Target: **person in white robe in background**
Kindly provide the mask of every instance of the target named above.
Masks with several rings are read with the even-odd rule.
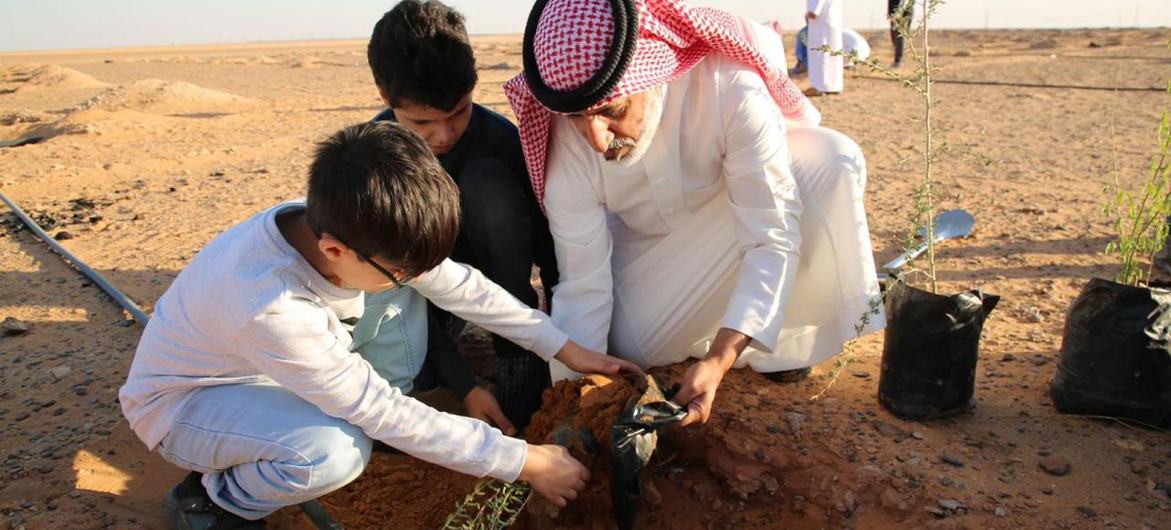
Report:
[[[830,50],[843,50],[843,0],[806,0],[807,11],[805,16],[808,26],[807,42],[809,53],[808,74],[812,88],[806,95],[836,94],[844,91],[844,60],[842,56],[821,51],[820,48],[827,45]]]

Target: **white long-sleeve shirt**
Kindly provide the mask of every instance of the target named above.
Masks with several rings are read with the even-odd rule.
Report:
[[[614,302],[614,272],[637,258],[642,241],[649,245],[675,230],[700,207],[726,190],[736,220],[735,233],[741,255],[737,283],[725,309],[722,325],[752,337],[756,348],[771,352],[781,332],[786,294],[790,289],[801,242],[799,219],[803,208],[793,176],[785,134],[785,122],[759,75],[749,67],[719,54],[711,54],[684,76],[667,85],[662,118],[651,146],[641,161],[628,168],[607,162],[589,147],[565,116],[554,118],[545,201],[561,273],[560,284],[555,288],[552,306],[554,323],[585,348],[606,349]],[[775,32],[760,39],[766,54],[784,55]],[[688,308],[671,308],[672,293],[663,292],[663,310],[685,312]],[[679,255],[677,267],[689,267],[689,255]],[[655,282],[654,276],[631,281]],[[690,250],[702,255],[704,247]]]
[[[291,202],[264,211],[221,234],[196,255],[159,300],[139,344],[126,384],[120,389],[119,400],[133,430],[152,449],[168,434],[173,418],[193,392],[201,387],[274,381],[331,415],[359,427],[373,439],[381,440],[413,456],[470,475],[514,480],[524,465],[526,442],[508,437],[480,420],[442,413],[407,396],[378,376],[368,362],[350,350],[350,335],[341,321],[360,316],[363,308],[363,293],[333,285],[318,273],[283,237],[275,222],[277,214],[292,208],[303,208],[303,202]],[[549,360],[568,340],[543,314],[524,305],[470,267],[447,260],[411,282],[411,286],[440,307],[507,338]]]

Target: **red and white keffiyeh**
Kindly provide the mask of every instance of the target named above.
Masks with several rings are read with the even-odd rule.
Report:
[[[788,76],[785,65],[777,65],[760,53],[736,16],[714,8],[691,7],[680,0],[538,0],[531,15],[524,42],[526,70],[505,84],[505,92],[516,115],[527,166],[536,196],[543,207],[547,150],[553,112],[572,113],[604,106],[612,100],[671,82],[681,77],[710,53],[717,52],[757,69],[786,119],[808,125],[817,125],[821,116]],[[581,95],[576,104],[564,97],[584,91],[592,95]]]

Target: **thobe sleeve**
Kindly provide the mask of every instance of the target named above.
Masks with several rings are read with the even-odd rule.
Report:
[[[824,8],[833,0],[806,0],[807,10],[809,12],[811,12],[819,17],[823,15]]]
[[[743,69],[734,75],[721,92],[721,118],[725,141],[724,171],[735,220],[735,233],[742,259],[736,284],[721,325],[754,338],[753,346],[770,352],[778,342],[787,300],[795,277],[801,244],[800,219],[803,205],[792,172],[783,120],[778,109],[758,75]]]
[[[612,237],[606,220],[598,155],[586,151],[569,137],[560,142],[550,141],[550,153],[544,201],[560,274],[560,283],[553,289],[552,306],[552,321],[578,344],[594,351],[605,352],[611,323],[613,302],[613,281],[611,265]],[[567,135],[575,131],[561,129]]]
[[[412,280],[409,285],[440,308],[478,325],[548,360],[552,359],[568,341],[567,335],[555,326],[545,314],[522,303],[502,288],[489,280],[478,269],[446,259],[440,265]]]

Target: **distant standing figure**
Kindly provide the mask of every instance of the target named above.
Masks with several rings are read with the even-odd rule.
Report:
[[[842,50],[842,16],[844,0],[806,0],[807,12],[805,16],[808,26],[809,68],[809,77],[812,88],[806,93],[810,95],[833,94],[842,92],[844,83],[844,58],[820,51],[819,48],[826,46],[831,50]]]
[[[888,0],[888,17],[890,21],[890,35],[894,53],[893,68],[897,68],[901,66],[904,50],[905,40],[903,34],[909,31],[910,24],[913,19],[914,6],[915,0]],[[899,31],[901,25],[903,32]]]

